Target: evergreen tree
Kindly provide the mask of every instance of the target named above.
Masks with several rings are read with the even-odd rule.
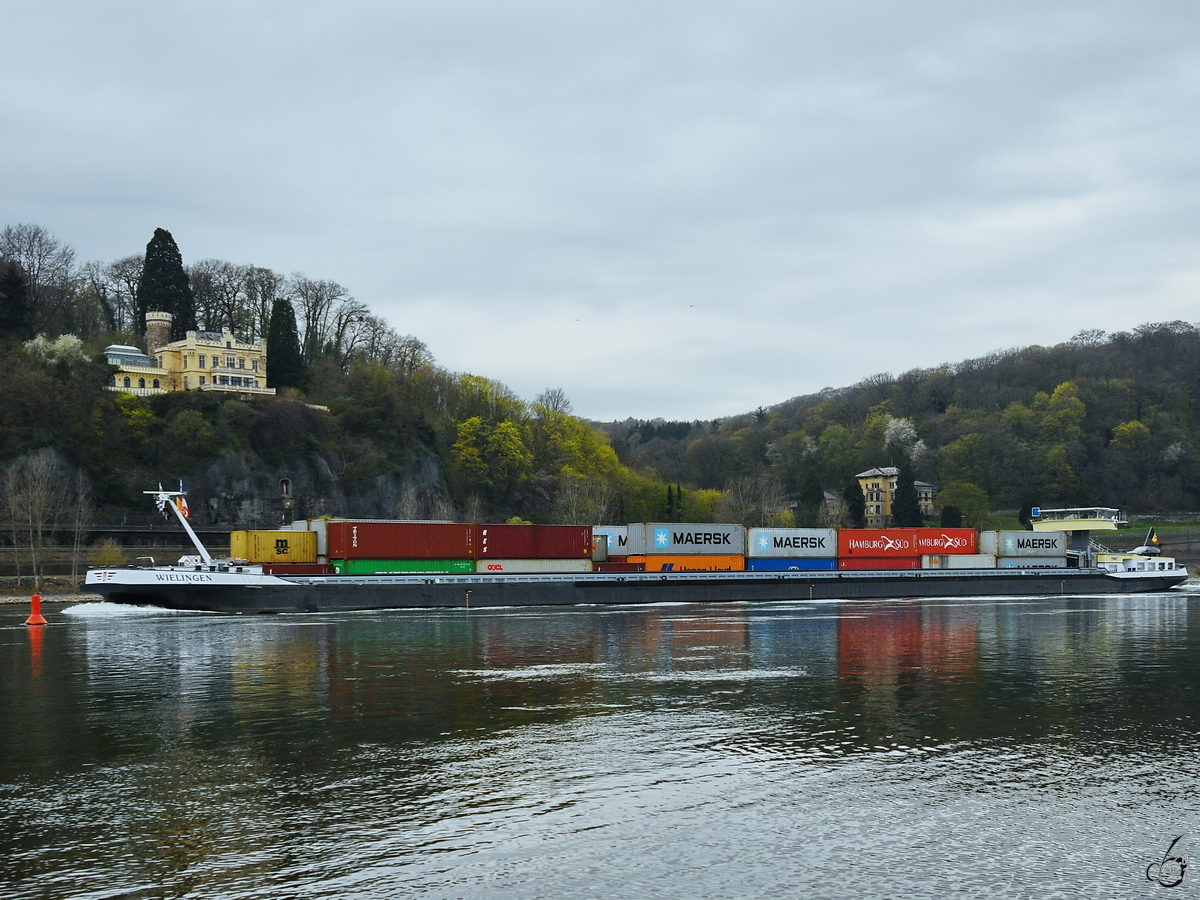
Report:
[[[267,360],[268,386],[276,388],[291,387],[303,389],[307,383],[307,373],[304,367],[294,309],[290,300],[282,298],[274,300],[267,337]]]
[[[1026,504],[1021,507],[1018,514],[1018,520],[1024,530],[1033,530],[1032,521],[1032,505]]]
[[[865,528],[866,503],[861,486],[857,478],[852,477],[847,484],[843,491],[843,505],[851,528]]]
[[[897,476],[897,487],[892,503],[892,524],[899,527],[920,527],[924,525],[924,517],[921,509],[913,475],[910,468],[901,468]]]
[[[14,261],[10,261],[0,266],[0,341],[11,339],[22,341],[32,338],[32,318],[29,301],[27,282],[18,264]]]
[[[958,507],[952,505],[948,505],[943,508],[941,515],[940,524],[941,528],[959,528],[963,527],[963,517],[961,511]]]
[[[802,481],[796,517],[798,525],[802,527],[812,527],[818,525],[820,520],[820,512],[824,502],[824,491],[818,474],[814,467],[810,467],[806,472]]]
[[[171,341],[185,339],[187,331],[197,329],[195,302],[179,249],[170,233],[158,227],[146,249],[145,261],[136,293],[137,330],[145,330],[145,314],[150,311],[169,312],[172,316]]]

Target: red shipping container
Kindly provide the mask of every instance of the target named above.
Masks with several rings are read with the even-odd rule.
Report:
[[[860,556],[873,558],[919,556],[921,552],[917,547],[917,530],[895,528],[893,529],[842,529],[838,531],[838,550],[837,554],[839,558]]]
[[[529,559],[536,558],[534,551],[534,525],[485,524],[474,526],[473,547],[475,559],[495,558],[504,559]]]
[[[581,558],[590,559],[592,555],[592,532],[590,526],[559,525],[537,525],[535,529],[535,558],[550,559],[576,559]]]
[[[269,563],[262,566],[263,574],[280,576],[295,575],[333,575],[333,566],[328,564],[308,563]]]
[[[917,552],[922,555],[976,554],[978,533],[972,528],[940,529],[917,529]]]
[[[610,561],[608,562],[598,562],[594,564],[594,571],[599,572],[615,573],[628,572],[645,572],[645,563],[633,563],[625,561],[617,562]]]
[[[876,558],[860,557],[838,559],[838,568],[842,570],[901,570],[920,569],[920,557],[897,557]]]
[[[590,526],[552,525],[498,525],[474,525],[474,550],[476,559],[496,558],[501,559],[590,559],[592,555],[592,536]]]
[[[473,525],[435,523],[407,523],[332,521],[327,524],[327,555],[331,559],[473,559]]]

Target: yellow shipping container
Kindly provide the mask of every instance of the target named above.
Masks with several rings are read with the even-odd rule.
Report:
[[[235,531],[230,534],[232,558],[247,560],[251,563],[315,563],[317,559],[317,533],[310,531]]]
[[[661,555],[645,556],[627,556],[627,561],[633,563],[645,562],[645,572],[694,572],[745,571],[745,557],[726,555]]]

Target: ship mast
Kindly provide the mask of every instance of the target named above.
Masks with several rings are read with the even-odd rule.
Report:
[[[169,506],[172,510],[205,563],[212,564],[214,560],[203,545],[185,517],[175,499],[187,496],[185,491],[169,491],[162,489],[161,485],[157,491],[146,491],[142,493],[155,496],[160,511]]]

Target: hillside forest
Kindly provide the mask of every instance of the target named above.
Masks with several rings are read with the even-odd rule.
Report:
[[[77,261],[72,247],[37,225],[15,225],[0,230],[0,486],[10,523],[37,473],[50,474],[80,519],[143,514],[145,488],[182,481],[206,499],[193,505],[196,521],[238,527],[269,527],[285,515],[330,515],[549,522],[740,521],[747,525],[817,523],[830,517],[821,498],[846,491],[857,471],[889,464],[938,487],[939,498],[981,523],[991,510],[1037,505],[1111,505],[1149,513],[1200,509],[1200,330],[1186,322],[1147,324],[1129,332],[1083,331],[1064,345],[1022,348],[895,376],[887,373],[719,420],[588,422],[574,415],[568,396],[554,387],[527,401],[493,378],[441,368],[418,337],[400,334],[336,282],[211,259],[180,266],[169,309],[190,326],[260,340],[289,318],[294,339],[272,337],[268,359],[293,348],[299,362],[273,398],[250,398],[191,391],[141,397],[108,390],[109,369],[101,351],[113,342],[145,346],[138,316],[161,305],[147,262],[171,235],[157,232],[147,252],[107,263]],[[294,505],[278,506],[281,478],[296,485]]]

